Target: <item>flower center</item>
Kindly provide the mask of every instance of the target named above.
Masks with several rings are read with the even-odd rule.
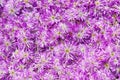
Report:
[[[99,1],[95,1],[95,5],[100,5],[100,2]]]
[[[107,62],[104,66],[107,68],[109,68],[109,64]]]
[[[70,53],[70,49],[66,48],[68,49],[65,49],[66,54],[67,53]]]

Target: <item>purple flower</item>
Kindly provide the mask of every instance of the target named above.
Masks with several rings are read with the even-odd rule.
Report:
[[[120,13],[119,15],[120,9],[120,1],[118,0],[60,0],[0,0],[0,65],[0,80],[119,80],[120,78],[120,38]]]

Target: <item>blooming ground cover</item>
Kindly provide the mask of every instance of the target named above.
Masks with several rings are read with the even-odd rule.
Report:
[[[0,0],[0,80],[120,80],[120,0]]]

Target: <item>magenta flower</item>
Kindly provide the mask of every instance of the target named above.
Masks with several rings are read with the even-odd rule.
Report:
[[[0,65],[0,80],[120,80],[120,0],[0,0]]]

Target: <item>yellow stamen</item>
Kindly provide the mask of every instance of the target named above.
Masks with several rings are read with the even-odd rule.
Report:
[[[99,1],[95,1],[95,5],[100,5],[100,2]]]
[[[19,68],[22,69],[25,67],[22,65],[20,65]]]
[[[27,42],[27,38],[24,38],[23,41],[24,42],[26,43]]]
[[[109,64],[107,62],[104,66],[107,68],[109,68]]]
[[[20,52],[17,50],[13,53],[18,54]]]
[[[111,54],[111,57],[113,57],[115,53],[113,51]]]
[[[28,57],[28,53],[24,53],[24,58]]]
[[[28,0],[24,0],[25,3],[28,3]]]
[[[62,34],[60,33],[62,32],[57,32],[58,35]]]
[[[51,18],[51,20],[54,20],[55,18],[56,17],[52,15]]]
[[[77,36],[80,38],[81,36],[81,34],[79,32]]]
[[[13,70],[11,70],[10,73],[13,77],[15,75],[15,71]]]
[[[8,42],[5,42],[5,44],[7,47],[10,46],[10,42],[6,41]]]
[[[68,49],[65,49],[66,54],[67,53],[70,53],[70,49],[66,48]]]

